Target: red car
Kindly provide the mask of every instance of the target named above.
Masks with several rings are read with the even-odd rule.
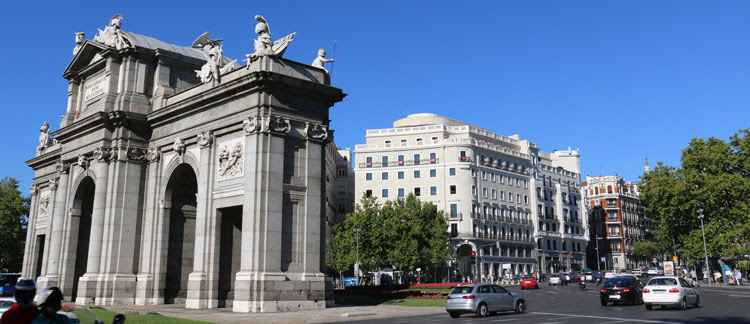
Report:
[[[522,290],[523,289],[533,288],[538,289],[539,285],[537,281],[534,277],[530,276],[527,276],[523,277],[520,284]]]

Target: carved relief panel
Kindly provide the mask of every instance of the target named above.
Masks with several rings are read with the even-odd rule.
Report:
[[[244,138],[238,138],[219,143],[218,148],[218,173],[217,177],[218,181],[226,180],[243,176],[244,174]]]

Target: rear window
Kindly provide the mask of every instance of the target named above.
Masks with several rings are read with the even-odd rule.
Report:
[[[523,280],[534,280],[534,277],[528,276],[524,277],[523,276]]]
[[[662,285],[673,286],[677,285],[677,281],[675,279],[671,278],[653,278],[655,279],[651,279],[648,283],[648,285]]]
[[[450,293],[453,294],[467,294],[472,292],[473,291],[473,287],[457,287]]]
[[[622,287],[626,286],[630,286],[632,283],[632,278],[630,277],[614,277],[607,280],[604,285],[605,287],[616,286]]]

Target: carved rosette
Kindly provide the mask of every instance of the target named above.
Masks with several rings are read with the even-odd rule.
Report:
[[[145,157],[146,161],[150,163],[159,161],[160,155],[160,150],[157,148],[149,148],[145,154]]]
[[[257,115],[249,117],[243,121],[243,128],[245,132],[246,136],[260,131],[261,125],[259,118]]]
[[[59,182],[58,178],[53,179],[49,180],[48,185],[51,191],[52,190],[56,190],[58,186]]]
[[[173,144],[173,148],[176,153],[180,156],[182,156],[185,152],[186,148],[186,144],[182,141],[180,137],[176,137],[175,141]]]
[[[291,130],[290,119],[279,116],[271,116],[268,120],[268,130],[275,133],[286,134]]]
[[[89,164],[89,162],[85,155],[81,154],[78,157],[77,162],[78,166],[85,170],[88,168]]]
[[[307,122],[305,128],[305,135],[308,140],[325,141],[328,137],[328,131],[326,126],[324,125],[314,123],[314,124]]]
[[[32,197],[38,193],[38,189],[36,185],[34,184],[32,184],[29,189],[29,192]]]
[[[211,145],[213,141],[213,136],[211,132],[209,131],[205,131],[203,132],[199,132],[197,135],[197,143],[202,147],[207,147]]]
[[[110,153],[110,149],[106,147],[96,147],[93,153],[94,158],[98,161],[104,161],[108,159]]]
[[[128,159],[136,161],[143,161],[145,160],[146,150],[144,149],[131,147],[127,149],[127,153]]]

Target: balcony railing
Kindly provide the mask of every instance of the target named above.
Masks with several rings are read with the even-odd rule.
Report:
[[[418,160],[388,161],[387,163],[377,162],[367,162],[358,164],[359,168],[377,168],[388,167],[409,166],[431,164],[435,164],[439,163],[439,158],[433,158],[425,160]]]
[[[473,212],[471,214],[471,218],[476,219],[482,218],[481,217],[481,213]]]
[[[446,218],[455,220],[458,219],[458,220],[462,219],[462,213],[458,212],[454,213],[449,212],[445,213]]]

